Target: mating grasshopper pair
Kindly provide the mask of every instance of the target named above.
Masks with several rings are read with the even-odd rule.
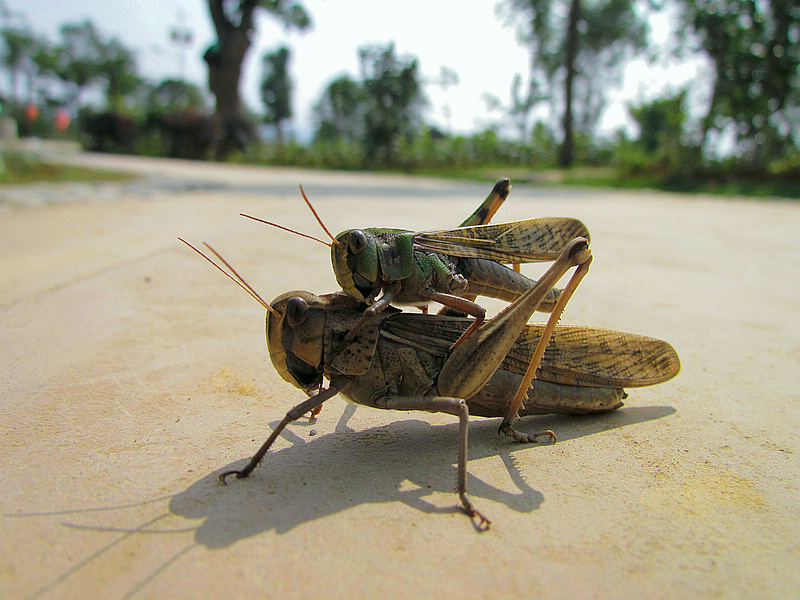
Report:
[[[244,469],[222,473],[221,479],[248,477],[289,422],[319,410],[325,401],[340,392],[356,403],[383,409],[443,412],[459,416],[457,490],[463,509],[484,529],[491,523],[473,505],[466,488],[468,416],[503,417],[500,430],[518,441],[535,441],[542,436],[556,437],[551,431],[528,435],[517,432],[513,425],[520,415],[555,413],[582,414],[607,411],[621,407],[625,388],[662,383],[677,374],[680,364],[673,347],[661,340],[597,328],[556,325],[559,316],[593,259],[585,237],[560,244],[554,263],[537,282],[521,278],[523,288],[508,307],[488,321],[453,316],[404,313],[386,304],[372,311],[362,300],[376,300],[374,281],[367,298],[341,292],[319,296],[303,291],[288,292],[268,304],[209,246],[231,273],[216,265],[267,309],[267,341],[272,363],[284,379],[310,396],[290,410]],[[388,281],[389,292],[398,290],[391,278],[380,279],[386,272],[380,252],[391,256],[391,238],[375,238],[380,270],[374,273],[382,287]],[[508,192],[501,181],[471,219],[480,221],[489,219],[494,210],[485,210],[487,203],[495,208]],[[554,300],[547,325],[527,325],[528,318],[549,299]],[[349,231],[331,239],[347,239],[346,248],[331,244],[335,264],[338,251],[356,256]],[[454,229],[448,237],[483,239],[480,227]],[[412,244],[414,268],[424,272],[429,265],[415,255],[432,253],[429,249]],[[577,269],[562,292],[553,294],[554,285],[573,267]],[[447,256],[440,254],[435,258],[456,275],[463,275]],[[530,260],[530,254],[512,256],[507,252],[502,261]],[[411,303],[439,298],[426,290]],[[473,294],[482,288],[469,282],[461,292]],[[503,251],[503,244],[484,243],[490,250]],[[344,262],[351,269],[359,263],[346,258]],[[464,306],[455,302],[448,305],[459,310]],[[370,236],[371,230],[353,230]]]

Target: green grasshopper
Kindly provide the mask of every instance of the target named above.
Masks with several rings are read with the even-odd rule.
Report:
[[[233,275],[195,248],[267,309],[266,334],[271,361],[283,379],[310,396],[290,410],[245,467],[220,474],[223,484],[228,477],[245,478],[251,473],[286,426],[340,392],[355,403],[382,409],[449,413],[459,417],[457,491],[463,509],[476,523],[478,529],[488,528],[490,521],[475,509],[466,489],[468,424],[470,414],[487,417],[503,417],[501,431],[519,441],[534,442],[544,435],[556,440],[552,430],[526,436],[512,429],[518,416],[551,413],[584,414],[618,409],[626,395],[623,388],[651,385],[669,380],[680,371],[678,355],[666,341],[592,327],[556,326],[556,322],[592,259],[585,239],[572,241],[535,285],[493,318],[485,322],[461,346],[452,347],[473,321],[462,317],[404,313],[392,307],[363,321],[364,304],[341,292],[320,296],[304,291],[287,292],[268,304],[208,245]],[[527,325],[527,321],[556,282],[573,266],[577,267],[546,325]],[[355,337],[349,333],[362,323]]]
[[[322,227],[333,241],[330,245],[333,267],[337,282],[345,293],[369,305],[364,316],[366,320],[392,305],[426,306],[431,300],[476,318],[459,343],[478,328],[485,318],[485,309],[473,300],[478,295],[497,298],[511,302],[533,286],[535,282],[503,264],[554,260],[569,241],[577,237],[589,238],[589,232],[579,220],[568,218],[539,218],[492,225],[486,224],[510,191],[510,181],[505,178],[498,180],[485,202],[457,229],[420,232],[388,228],[348,229],[335,237],[330,234],[303,192],[303,197]],[[550,291],[537,310],[552,311],[560,292],[554,289]],[[287,229],[255,217],[243,215],[254,220]],[[351,337],[358,331],[359,325],[351,331]]]

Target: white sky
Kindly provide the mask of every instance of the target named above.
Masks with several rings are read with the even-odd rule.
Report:
[[[303,0],[314,21],[313,29],[305,34],[287,33],[261,12],[257,34],[245,64],[242,93],[249,107],[262,112],[258,91],[262,53],[285,42],[292,50],[291,72],[295,83],[294,130],[307,136],[312,126],[311,109],[330,80],[345,72],[358,75],[357,48],[367,43],[394,40],[398,52],[418,56],[422,74],[433,79],[444,65],[456,71],[461,82],[444,93],[434,85],[425,86],[429,102],[427,122],[447,126],[442,108],[449,103],[452,129],[461,134],[480,129],[499,116],[488,113],[481,96],[489,91],[508,104],[513,75],[527,72],[528,52],[516,43],[515,31],[499,22],[494,11],[496,1],[468,2],[461,0],[406,0],[402,3],[373,0]],[[24,15],[34,31],[56,41],[60,25],[90,19],[105,37],[116,37],[136,53],[140,74],[154,81],[181,75],[181,51],[169,41],[172,28],[191,30],[194,40],[183,55],[186,79],[205,87],[207,71],[201,55],[215,39],[205,0],[5,0],[7,7]],[[608,95],[612,100],[600,126],[608,132],[626,122],[625,101],[656,98],[668,85],[676,89],[688,80],[702,78],[698,63],[650,65],[638,60],[626,70],[623,86]],[[663,32],[666,19],[662,17],[652,27]]]

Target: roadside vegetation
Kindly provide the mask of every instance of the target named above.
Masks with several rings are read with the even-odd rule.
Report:
[[[491,179],[501,174],[529,182],[800,198],[800,11],[794,2],[692,2],[680,0],[498,0],[497,16],[515,28],[518,41],[530,52],[530,70],[515,77],[508,104],[486,93],[486,128],[469,135],[455,135],[428,122],[427,86],[457,86],[458,74],[444,67],[435,82],[422,77],[420,58],[398,52],[393,43],[365,45],[358,50],[359,70],[331,78],[314,107],[315,128],[311,140],[300,144],[292,133],[294,79],[291,48],[280,44],[259,58],[261,107],[247,107],[240,97],[241,67],[260,12],[301,33],[310,27],[313,15],[299,2],[209,0],[209,13],[219,39],[202,53],[209,72],[207,88],[179,79],[148,82],[138,74],[135,51],[104,35],[89,21],[64,24],[57,39],[47,39],[21,21],[7,21],[0,31],[0,63],[9,77],[9,93],[2,100],[2,116],[15,122],[20,136],[79,141],[86,150],[155,156],[331,169],[397,171],[458,178]],[[627,108],[636,133],[598,134],[598,123],[610,92],[620,84],[624,66],[634,59],[667,60],[677,57],[702,59],[708,72],[682,89],[665,91],[661,97],[631,102]],[[7,152],[2,155],[0,183],[105,176],[40,164]],[[649,21],[660,10],[670,10],[675,30],[668,44],[657,46],[650,40]],[[704,84],[708,98],[698,104],[696,87]]]
[[[121,181],[133,178],[130,174],[112,171],[86,168],[78,166],[43,162],[34,154],[28,151],[20,150],[2,150],[0,154],[0,184],[23,184],[37,182],[68,182]]]

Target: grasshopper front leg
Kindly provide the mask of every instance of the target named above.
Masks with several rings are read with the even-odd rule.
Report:
[[[475,509],[467,493],[466,485],[467,471],[467,450],[468,444],[469,410],[466,401],[462,399],[451,397],[434,397],[416,396],[412,397],[392,396],[386,396],[376,401],[376,407],[394,410],[417,410],[431,412],[441,412],[455,415],[459,417],[458,455],[456,491],[461,501],[462,507],[468,516],[474,520],[477,519],[476,528],[481,531],[488,529],[491,523],[482,513]]]
[[[331,383],[328,389],[322,390],[317,394],[313,396],[289,410],[282,421],[276,427],[268,438],[244,468],[240,471],[234,470],[224,472],[219,477],[222,483],[226,483],[226,478],[230,476],[234,476],[238,479],[246,478],[259,464],[271,446],[286,426],[291,422],[296,420],[306,413],[321,407],[324,402],[334,396],[339,392],[339,387]]]

